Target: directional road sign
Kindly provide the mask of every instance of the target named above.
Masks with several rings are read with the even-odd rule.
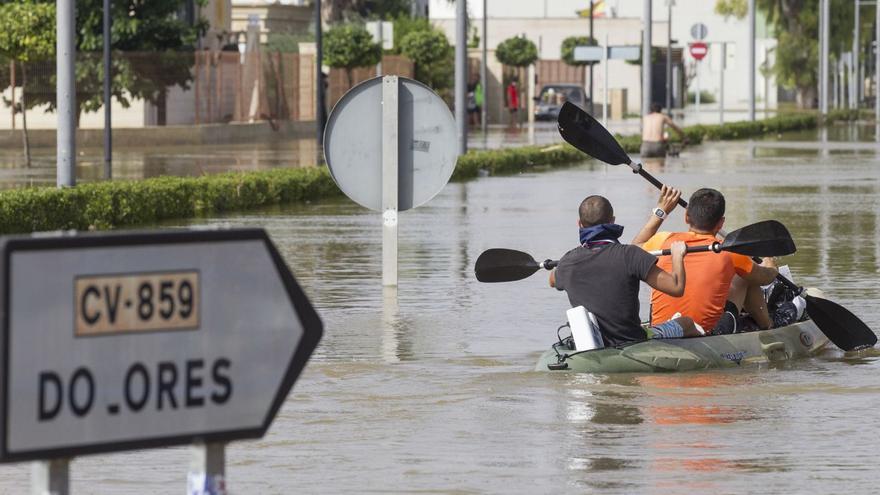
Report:
[[[692,57],[699,61],[703,59],[707,55],[708,51],[708,44],[701,42],[694,42],[689,45],[689,51]]]
[[[194,441],[215,442],[262,437],[322,335],[321,321],[263,229],[228,230],[0,238],[2,257],[2,347],[0,351],[0,462],[77,456],[82,454],[189,443]]]

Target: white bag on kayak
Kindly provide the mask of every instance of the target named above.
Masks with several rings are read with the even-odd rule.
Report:
[[[575,345],[575,350],[582,351],[604,348],[604,343],[598,323],[594,315],[590,313],[582,306],[577,306],[566,311],[569,325]]]

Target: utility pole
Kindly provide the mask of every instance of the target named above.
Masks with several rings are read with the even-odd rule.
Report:
[[[488,35],[487,26],[488,8],[488,0],[483,0],[482,37],[483,35],[482,52],[481,79],[482,96],[481,117],[481,129],[485,139],[487,132],[487,121],[488,113],[487,108],[488,104],[487,85],[488,78],[487,75],[487,65],[488,59],[487,55]]]
[[[850,98],[852,109],[857,109],[860,101],[861,85],[861,81],[859,77],[859,57],[860,35],[860,0],[855,0],[854,26],[852,55],[853,57],[851,71],[851,76],[853,92]]]
[[[875,101],[875,116],[876,140],[880,143],[880,2],[876,2],[875,27],[875,83],[874,87]]]
[[[109,181],[112,177],[112,130],[111,107],[111,59],[110,55],[111,51],[111,25],[110,0],[103,0],[103,45],[104,79],[103,83],[104,107],[104,179]]]
[[[749,43],[748,62],[749,66],[748,71],[749,79],[748,86],[749,98],[748,115],[749,121],[755,121],[755,101],[756,97],[755,92],[756,66],[756,31],[755,8],[756,10],[755,0],[748,0],[748,29]]]
[[[819,16],[820,31],[819,35],[820,41],[820,51],[819,55],[820,63],[819,99],[820,107],[820,115],[825,118],[828,113],[828,81],[830,68],[829,61],[829,15],[830,11],[829,6],[829,0],[820,0],[820,9]]]
[[[322,42],[322,29],[321,0],[315,0],[315,10],[314,14],[315,18],[316,54],[316,99],[315,103],[316,107],[315,112],[317,145],[317,158],[319,163],[323,161],[323,136],[326,118],[325,111],[325,94],[324,79],[322,69],[322,59],[323,55]]]
[[[672,104],[672,58],[671,51],[672,41],[671,34],[672,12],[672,8],[675,4],[675,0],[667,0],[668,14],[667,45],[666,68],[666,106],[667,112],[671,112]]]
[[[463,156],[467,151],[467,134],[468,126],[466,109],[467,59],[467,0],[456,0],[456,31],[455,54],[455,83],[454,87],[455,95],[455,115],[458,131],[459,153]]]
[[[644,0],[643,7],[643,32],[642,55],[642,116],[646,115],[650,113],[651,99],[651,88],[652,74],[651,68],[652,16],[652,0]]]
[[[76,142],[76,103],[75,80],[75,0],[56,0],[56,88],[57,110],[57,136],[56,183],[59,188],[75,186]]]
[[[595,63],[589,63],[589,89],[590,109],[589,114],[594,115],[594,76],[593,74]],[[594,1],[590,0],[589,16],[589,34],[590,42],[594,42],[594,14],[593,10],[594,6]],[[607,105],[607,100],[602,104]]]

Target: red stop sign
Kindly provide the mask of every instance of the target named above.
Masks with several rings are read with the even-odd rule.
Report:
[[[705,57],[708,52],[708,44],[701,42],[694,42],[689,45],[689,51],[692,57],[699,61]]]

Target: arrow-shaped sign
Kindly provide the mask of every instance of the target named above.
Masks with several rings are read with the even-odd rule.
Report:
[[[321,321],[263,229],[233,230],[98,234],[68,236],[3,238],[0,242],[2,253],[2,340],[0,376],[0,462],[66,457],[90,453],[174,445],[198,441],[215,442],[263,436],[323,333]]]

